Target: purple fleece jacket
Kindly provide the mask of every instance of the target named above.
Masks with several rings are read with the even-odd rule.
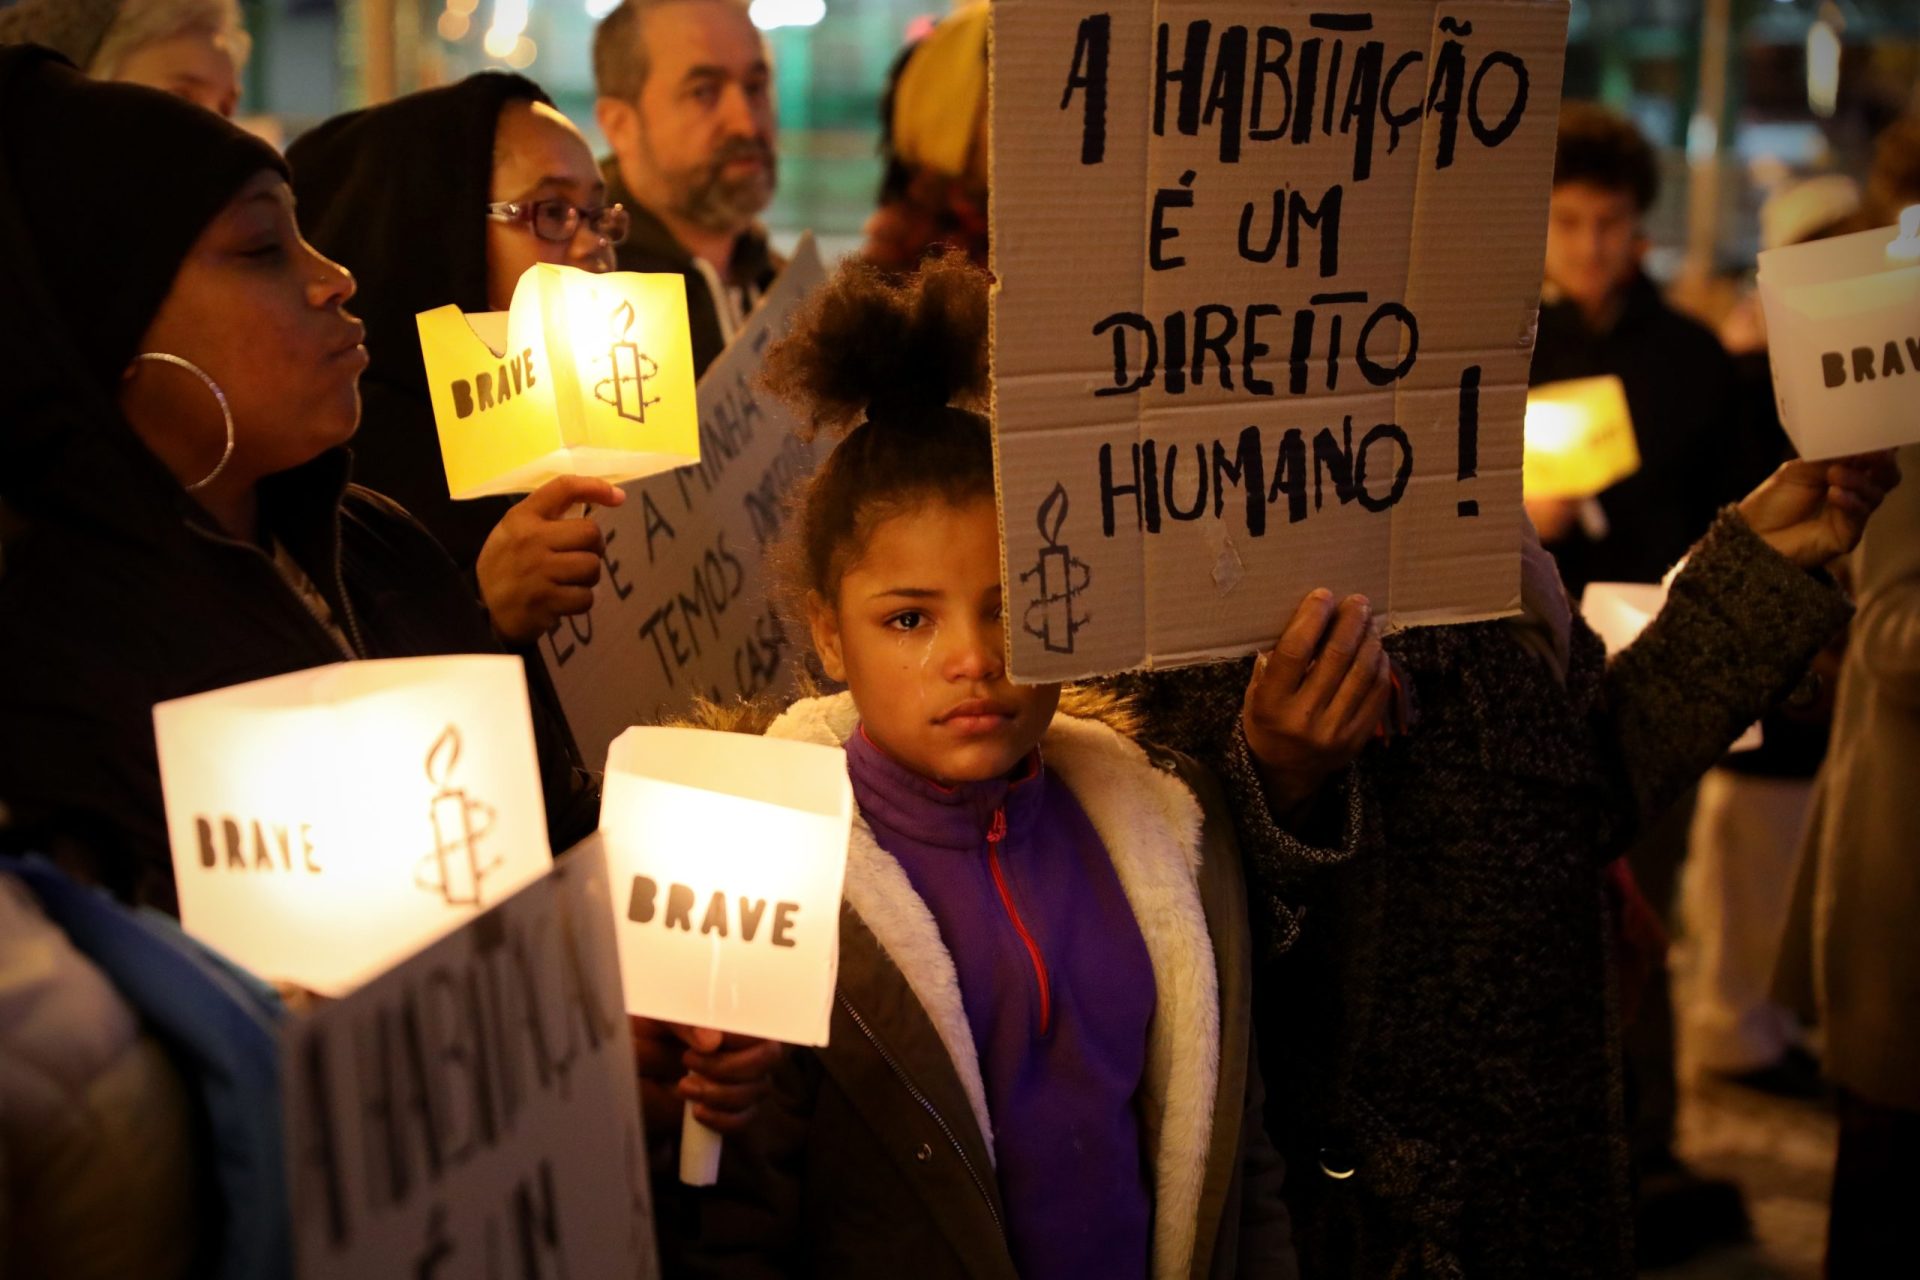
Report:
[[[1151,1202],[1138,1105],[1156,989],[1146,946],[1101,839],[1077,801],[1035,756],[1011,778],[944,788],[887,758],[861,730],[847,744],[854,798],[880,846],[898,860],[930,910],[953,959],[983,1075],[1011,1255],[1023,1280],[1146,1277],[1149,1269]]]

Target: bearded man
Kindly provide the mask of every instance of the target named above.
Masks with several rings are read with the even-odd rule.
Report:
[[[676,272],[685,277],[694,361],[700,373],[719,355],[783,264],[772,253],[758,217],[772,198],[777,171],[772,76],[768,51],[744,0],[627,0],[600,21],[593,45],[597,120],[614,154],[601,163],[610,201],[624,204],[633,218],[630,232],[616,252],[619,271]]]

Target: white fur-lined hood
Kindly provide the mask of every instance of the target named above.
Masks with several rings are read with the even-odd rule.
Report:
[[[1043,758],[1081,805],[1105,845],[1147,947],[1157,988],[1142,1096],[1154,1176],[1153,1275],[1159,1280],[1185,1276],[1192,1262],[1199,1205],[1212,1136],[1219,1074],[1220,1020],[1214,955],[1197,883],[1203,817],[1198,801],[1177,776],[1155,767],[1138,745],[1100,722],[1059,714],[1041,742]],[[846,902],[872,932],[925,1010],[953,1063],[988,1151],[993,1152],[992,1130],[977,1053],[961,998],[957,973],[931,913],[896,860],[880,848],[865,820],[856,814],[846,877]],[[768,728],[768,735],[843,747],[859,723],[852,697],[845,693],[799,701]]]

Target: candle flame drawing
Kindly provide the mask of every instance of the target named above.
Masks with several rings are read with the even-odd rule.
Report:
[[[1092,568],[1074,556],[1060,540],[1069,509],[1069,498],[1063,486],[1057,482],[1036,511],[1036,526],[1045,544],[1033,568],[1020,574],[1022,583],[1038,578],[1034,596],[1023,617],[1023,630],[1040,641],[1049,652],[1073,653],[1075,633],[1090,622],[1090,617],[1075,608],[1076,598],[1089,588]]]
[[[449,724],[428,752],[426,767],[427,778],[439,789],[430,802],[429,816],[433,832],[433,851],[419,859],[414,880],[420,888],[441,894],[447,905],[481,906],[484,876],[502,864],[498,856],[482,864],[478,847],[494,823],[495,811],[491,805],[472,798],[465,789],[451,786],[451,776],[461,756],[461,736],[456,725]]]

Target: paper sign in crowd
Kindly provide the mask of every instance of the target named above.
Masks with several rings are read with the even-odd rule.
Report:
[[[697,695],[724,701],[776,692],[788,688],[801,639],[790,632],[768,596],[770,547],[781,532],[788,496],[812,473],[815,449],[795,436],[795,418],[756,383],[764,352],[825,274],[812,238],[807,235],[750,320],[698,383],[699,464],[629,485],[624,506],[593,511],[607,541],[602,575],[591,612],[561,621],[540,643],[578,745],[591,768],[599,768],[612,739],[630,725],[651,723],[689,708]]]
[[[1242,653],[1270,644],[1296,601],[1313,586],[1365,592],[1395,624],[1429,623],[1499,616],[1517,607],[1522,418],[1538,293],[1568,10],[1565,0],[1469,0],[1341,5],[1280,0],[1163,0],[1153,5],[1095,7],[1080,0],[995,0],[992,81],[995,424],[1012,670],[1022,680],[1051,680]]]
[[[283,1038],[282,1077],[297,1274],[304,1280],[370,1277],[568,1277],[572,1280],[631,1280],[657,1275],[647,1161],[615,945],[606,864],[597,846],[583,846],[553,865],[549,873],[345,997],[289,1024]]]

